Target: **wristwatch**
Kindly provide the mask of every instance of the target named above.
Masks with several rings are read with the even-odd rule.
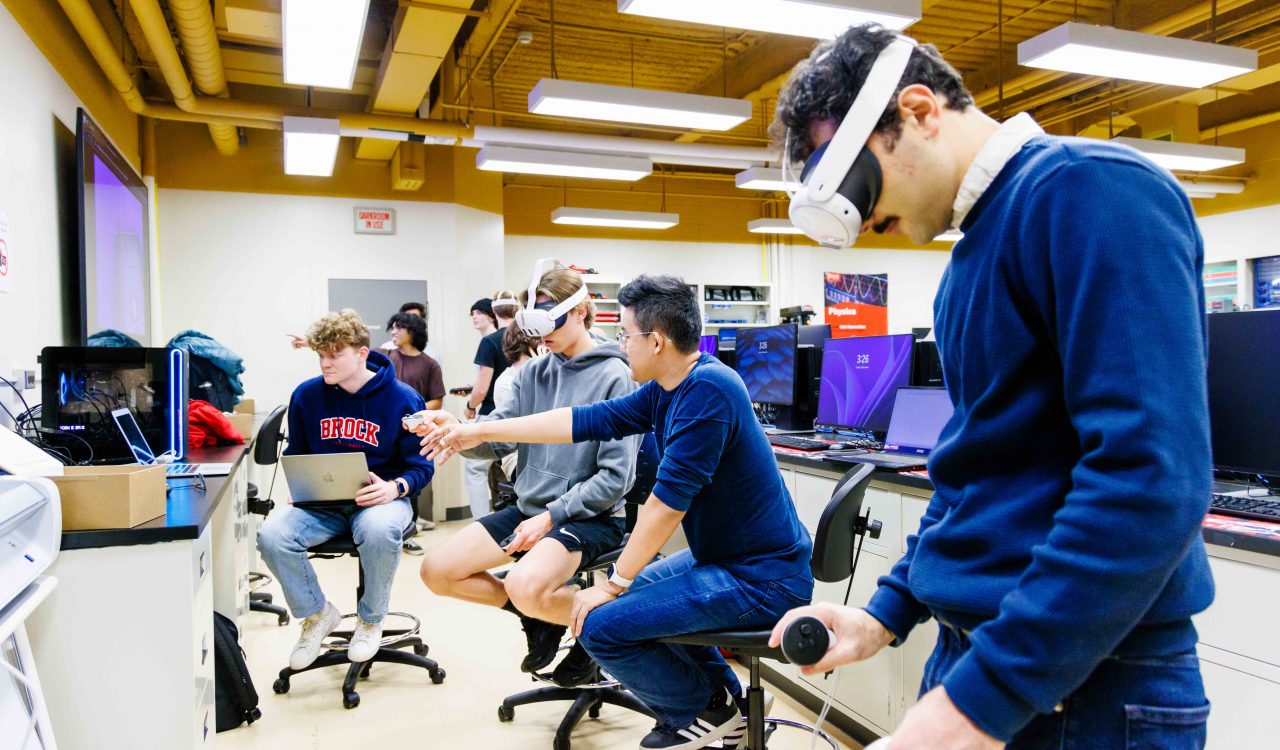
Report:
[[[618,573],[616,565],[615,566],[611,566],[608,581],[622,589],[624,593],[631,587],[633,580],[625,578]]]
[[[399,493],[396,498],[401,498],[406,497],[409,492],[410,486],[408,482],[402,477],[398,477],[393,480],[394,482],[399,489]]]

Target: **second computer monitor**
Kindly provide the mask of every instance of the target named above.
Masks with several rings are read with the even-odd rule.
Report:
[[[746,385],[752,402],[789,406],[794,404],[797,339],[796,326],[792,323],[783,325],[755,328],[743,328],[738,331],[736,342],[736,370]]]
[[[702,335],[700,339],[699,352],[709,354],[715,357],[718,349],[718,336],[714,334],[709,335]]]
[[[818,425],[869,430],[881,432],[887,431],[897,389],[908,385],[911,375],[913,335],[898,335],[834,339],[827,341],[823,358],[817,420]]]

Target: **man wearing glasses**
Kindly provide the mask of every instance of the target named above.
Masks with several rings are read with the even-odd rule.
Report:
[[[791,607],[811,600],[811,540],[799,521],[766,438],[756,420],[746,388],[737,374],[714,358],[700,353],[701,314],[694,294],[680,278],[642,276],[623,287],[618,298],[623,307],[620,340],[640,389],[622,398],[511,419],[473,424],[441,423],[420,427],[425,453],[440,461],[483,442],[558,443],[613,440],[654,431],[661,456],[656,483],[610,579],[575,595],[570,625],[578,641],[595,660],[653,710],[659,722],[640,744],[644,748],[700,748],[722,738],[733,747],[741,733],[742,686],[716,649],[663,644],[656,639],[679,634],[731,628],[765,628]],[[649,563],[680,525],[690,547],[657,562]]]

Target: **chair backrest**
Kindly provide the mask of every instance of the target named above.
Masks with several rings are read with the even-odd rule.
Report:
[[[871,480],[875,467],[869,464],[859,464],[852,468],[838,481],[828,502],[821,515],[813,542],[813,551],[811,566],[815,579],[824,582],[834,582],[846,579],[852,574],[852,563],[858,524],[865,492]]]
[[[254,448],[254,461],[260,465],[269,465],[277,463],[279,459],[279,444],[283,441],[282,426],[287,407],[282,405],[276,407],[262,423],[257,432]]]

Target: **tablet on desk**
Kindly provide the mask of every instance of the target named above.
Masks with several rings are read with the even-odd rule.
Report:
[[[351,505],[360,489],[370,484],[368,467],[365,454],[360,452],[325,454],[287,455],[281,456],[281,463],[294,506],[321,506]]]

